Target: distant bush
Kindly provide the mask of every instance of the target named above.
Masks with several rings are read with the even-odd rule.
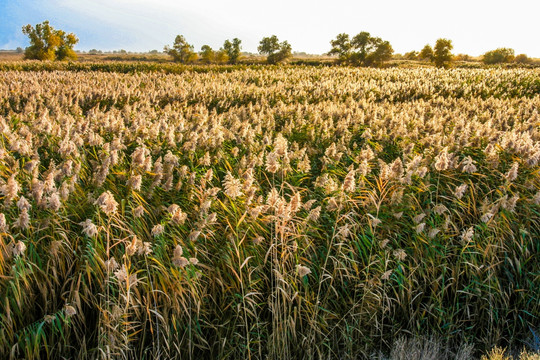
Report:
[[[426,44],[423,49],[422,49],[418,55],[418,59],[426,61],[432,61],[434,55],[432,47],[428,44]]]
[[[412,52],[408,52],[403,55],[403,58],[407,60],[416,60],[418,57],[419,53],[416,51],[410,51]]]
[[[470,56],[466,54],[460,54],[456,55],[454,60],[459,61],[470,61],[472,60]]]
[[[203,45],[201,48],[200,56],[200,60],[204,63],[208,64],[214,62],[215,56],[215,51],[208,45]]]
[[[514,55],[514,50],[510,48],[498,48],[498,49],[486,52],[483,56],[482,61],[486,64],[490,64],[509,63],[513,61],[515,56]]]
[[[529,64],[533,61],[531,61],[526,54],[519,54],[514,58],[514,62],[520,64]]]

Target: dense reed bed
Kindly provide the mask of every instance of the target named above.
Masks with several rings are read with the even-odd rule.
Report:
[[[390,352],[390,346],[404,337],[434,336],[444,345],[444,357],[478,356],[496,345],[519,348],[530,342],[540,323],[540,70],[500,70],[372,69],[293,67],[263,67],[200,72],[185,70],[181,74],[4,70],[0,77],[0,358],[104,358],[357,359]]]

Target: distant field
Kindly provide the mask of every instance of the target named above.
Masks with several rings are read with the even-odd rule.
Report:
[[[0,62],[0,358],[49,358],[226,359],[356,359],[390,353],[393,343],[406,354],[412,353],[399,338],[432,337],[442,346],[433,359],[475,358],[497,345],[533,349],[540,327],[540,69],[374,69],[302,66],[196,66],[110,61],[79,63]]]
[[[77,61],[84,62],[118,62],[133,61],[146,62],[167,63],[172,62],[171,58],[169,55],[162,53],[155,54],[147,53],[103,53],[99,54],[79,53]],[[333,61],[332,57],[325,56],[303,55],[297,55],[293,57],[292,62],[305,61],[315,61],[324,63]],[[13,51],[0,51],[0,61],[20,61],[24,59],[24,54]],[[265,63],[265,57],[260,55],[243,55],[241,62],[244,63]]]
[[[19,61],[23,60],[24,56],[22,53],[18,53],[14,51],[0,51],[0,61]]]
[[[172,63],[171,57],[163,53],[154,54],[148,53],[107,53],[97,54],[79,53],[77,62],[88,63],[135,62],[156,63]],[[333,65],[336,59],[325,55],[305,55],[295,54],[288,62],[292,64],[311,65]],[[406,68],[417,67],[431,67],[432,65],[423,61],[406,60],[396,58],[386,63],[385,67],[402,67]],[[453,66],[460,68],[479,68],[484,67],[480,57],[471,57],[471,61],[455,61]],[[240,64],[249,65],[265,64],[265,57],[260,55],[243,55],[240,60]],[[24,55],[11,51],[0,51],[0,62],[10,62],[23,60]],[[530,58],[530,64],[525,65],[509,64],[492,65],[489,67],[536,67],[540,66],[540,59]],[[198,61],[192,65],[199,66],[216,66],[214,65],[206,65]]]

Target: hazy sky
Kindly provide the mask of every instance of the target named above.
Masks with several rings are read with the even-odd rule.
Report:
[[[71,0],[0,0],[0,49],[11,49],[28,46],[26,37],[21,33],[21,27],[29,23],[33,25],[48,19],[54,27],[75,33],[81,40],[75,49],[86,50],[94,48],[105,50],[123,49],[134,51],[162,50],[164,45],[171,44],[176,34],[183,34],[197,51],[204,43],[219,49],[225,39],[237,37],[242,40],[243,50],[255,52],[260,38],[274,34],[281,40],[288,40],[294,50],[318,54],[329,52],[329,43],[338,33],[345,32],[354,35],[363,30],[389,41],[397,53],[420,49],[427,43],[433,44],[437,38],[445,37],[453,41],[455,53],[478,55],[499,47],[509,47],[533,57],[540,57],[540,0],[378,0],[324,0],[277,0],[269,1],[245,0]]]

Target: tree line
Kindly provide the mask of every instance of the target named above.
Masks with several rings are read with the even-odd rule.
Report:
[[[330,41],[331,48],[327,55],[336,56],[336,63],[353,66],[381,67],[393,57],[394,51],[389,41],[373,36],[369,32],[363,31],[352,37],[345,33],[338,34],[336,38]],[[33,27],[29,24],[22,28],[23,33],[29,37],[30,45],[24,51],[24,59],[51,60],[77,60],[77,55],[73,48],[79,41],[75,34],[55,29],[50,25],[48,20]],[[197,61],[208,64],[236,64],[240,60],[242,52],[241,40],[237,38],[226,40],[220,50],[215,50],[208,45],[203,45],[200,51],[196,52],[193,45],[189,44],[183,35],[177,35],[172,46],[164,46],[164,52],[170,56],[174,62],[189,64]],[[404,55],[405,59],[431,62],[436,66],[445,68],[450,66],[455,57],[451,52],[453,48],[452,40],[441,38],[436,41],[434,47],[428,44],[418,52],[414,51],[409,52]],[[275,34],[261,40],[257,49],[260,55],[266,55],[266,62],[270,64],[283,63],[292,57],[292,46],[286,41],[280,41]],[[509,48],[499,48],[486,52],[482,57],[482,61],[486,64],[497,64],[514,62],[519,63],[527,63],[531,60],[524,54],[514,56],[514,50]]]
[[[199,54],[194,51],[194,46],[188,43],[183,35],[177,35],[173,44],[171,47],[165,45],[164,52],[165,52],[172,57],[173,61],[185,64],[194,62],[199,59],[204,63],[223,63],[236,64],[240,58],[241,52],[241,40],[237,38],[225,41],[222,48],[216,51],[212,49],[209,45],[203,45]]]

